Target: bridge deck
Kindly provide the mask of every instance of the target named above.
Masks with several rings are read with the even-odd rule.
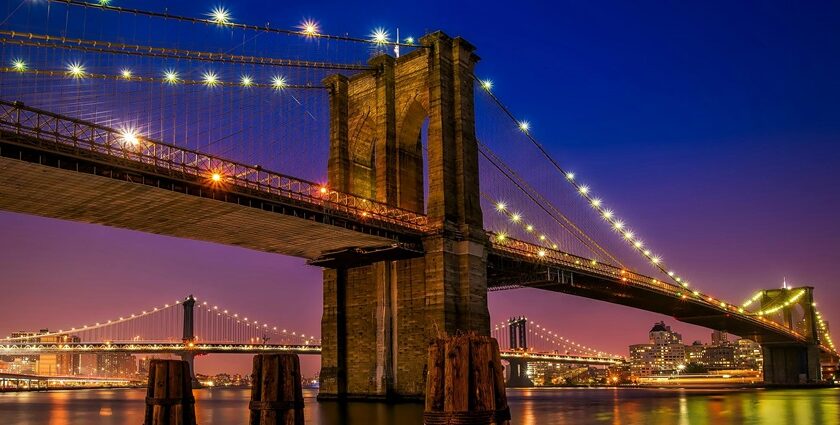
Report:
[[[125,146],[116,130],[0,100],[0,209],[55,218],[117,227],[170,236],[214,242],[311,259],[317,258],[324,252],[350,248],[375,249],[395,246],[417,246],[426,217],[322,188],[316,184],[145,139],[141,147]],[[211,181],[211,169],[226,172],[220,183]]]
[[[203,354],[261,354],[288,353],[314,355],[320,355],[322,348],[318,345],[285,345],[263,344],[219,343],[202,343],[186,344],[179,342],[128,342],[94,343],[9,343],[0,342],[0,355],[29,355],[79,353],[111,353],[178,354],[186,353]],[[501,350],[501,358],[508,360],[514,359],[545,362],[602,365],[609,365],[622,363],[625,359],[610,357],[588,356],[581,356],[547,352],[525,352],[513,350]]]
[[[592,264],[589,260],[555,251],[544,251],[542,256],[538,255],[540,247],[520,241],[509,239],[502,243],[492,237],[492,248],[488,264],[488,278],[494,287],[529,287],[558,292],[614,303],[671,316],[680,321],[727,332],[765,344],[800,344],[806,342],[805,337],[772,321],[739,311],[738,307],[716,299],[708,299],[699,293],[605,264]],[[828,346],[820,346],[823,352],[832,352]]]

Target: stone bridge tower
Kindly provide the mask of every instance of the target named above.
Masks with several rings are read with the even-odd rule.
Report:
[[[399,58],[381,54],[368,62],[374,69],[349,77],[334,75],[324,80],[330,91],[330,155],[328,168],[330,188],[428,215],[430,231],[423,239],[423,253],[420,257],[367,263],[350,261],[329,266],[324,272],[324,307],[321,339],[323,343],[320,398],[423,398],[428,339],[438,334],[471,331],[489,335],[486,280],[487,241],[482,222],[474,115],[473,70],[478,58],[469,42],[439,32],[420,38],[421,47]],[[427,152],[428,164],[424,164],[421,131],[428,118]],[[424,182],[424,169],[429,177]]]

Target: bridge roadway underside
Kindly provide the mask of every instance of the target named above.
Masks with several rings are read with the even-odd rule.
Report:
[[[42,151],[31,147],[17,135],[0,132],[0,210],[128,229],[163,235],[232,245],[262,251],[312,259],[319,257],[323,252],[354,247],[370,249],[392,246],[399,234],[335,217],[299,205],[208,188],[206,182],[192,181],[110,165],[103,160]]]
[[[579,270],[567,269],[547,265],[535,259],[527,260],[508,256],[504,253],[491,251],[488,261],[488,288],[517,285],[579,296],[604,301],[671,316],[680,321],[721,331],[751,339],[764,345],[802,345],[805,341],[793,341],[790,335],[769,326],[758,326],[755,321],[736,315],[725,314],[706,303],[697,300],[690,290],[686,290],[687,299],[681,299],[664,291],[649,289],[640,285],[624,283],[619,277],[610,279],[594,274],[588,274]],[[548,280],[545,276],[555,276],[561,269],[569,278],[565,283],[555,279]],[[552,267],[552,273],[546,272]]]

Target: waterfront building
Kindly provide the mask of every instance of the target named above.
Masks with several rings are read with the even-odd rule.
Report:
[[[106,353],[97,355],[97,363],[98,375],[108,377],[133,377],[137,372],[137,362],[135,356],[128,353]]]
[[[682,341],[682,336],[673,330],[662,321],[654,325],[649,332],[649,344],[630,345],[630,353],[631,373],[635,376],[667,375],[678,372],[680,364],[684,366],[686,359],[686,348]]]
[[[682,337],[663,322],[655,323],[649,334],[649,343],[630,345],[630,361],[631,375],[637,377],[676,374],[685,371],[692,373],[708,371],[743,369],[748,370],[761,370],[761,346],[753,341],[745,339],[731,341],[725,332],[715,331],[711,334],[712,344],[704,344],[700,341],[695,341],[689,345],[682,344]]]

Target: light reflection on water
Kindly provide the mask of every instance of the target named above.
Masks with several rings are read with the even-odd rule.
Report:
[[[514,425],[547,425],[588,424],[625,425],[646,424],[654,425],[793,424],[815,424],[840,425],[840,389],[788,390],[746,390],[612,389],[520,389],[507,391]],[[85,390],[39,393],[0,393],[0,425],[142,424],[145,390]],[[307,424],[366,425],[422,425],[422,404],[387,405],[372,403],[316,403],[314,392],[305,391],[305,415]],[[200,424],[247,424],[249,390],[235,389],[196,390],[196,412]]]

